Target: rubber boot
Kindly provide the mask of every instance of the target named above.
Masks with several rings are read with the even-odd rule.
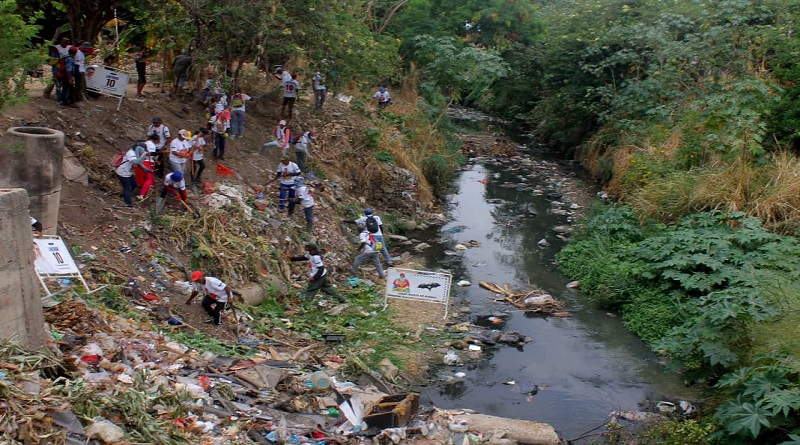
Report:
[[[156,201],[156,208],[155,212],[158,216],[163,209],[166,203],[166,198],[164,197],[158,197]]]

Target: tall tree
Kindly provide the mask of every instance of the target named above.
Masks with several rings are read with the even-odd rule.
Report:
[[[94,42],[107,22],[114,18],[114,14],[117,4],[117,0],[60,0],[66,13],[66,17],[70,24],[70,32],[73,42],[77,43],[84,41]]]

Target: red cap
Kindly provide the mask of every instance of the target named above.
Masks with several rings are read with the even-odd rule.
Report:
[[[196,282],[200,280],[199,279],[203,277],[204,275],[202,271],[197,270],[192,273],[191,280],[192,282]]]

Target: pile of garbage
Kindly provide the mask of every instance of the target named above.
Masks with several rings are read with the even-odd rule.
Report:
[[[256,346],[244,357],[226,357],[193,349],[162,332],[142,329],[134,322],[90,306],[76,297],[48,310],[47,317],[52,338],[46,351],[35,353],[24,351],[8,339],[0,342],[0,442],[33,444],[56,443],[77,444],[118,442],[172,444],[184,443],[203,444],[252,443],[266,444],[335,443],[445,443],[457,438],[475,443],[516,444],[498,431],[471,430],[464,419],[457,421],[452,413],[432,408],[420,410],[419,396],[414,393],[388,393],[394,387],[379,381],[374,375],[359,384],[338,379],[335,374],[345,360],[311,344],[298,349],[285,342]]]
[[[550,295],[539,289],[535,289],[525,292],[514,292],[508,285],[500,286],[495,283],[480,281],[479,286],[492,292],[494,300],[507,302],[527,312],[547,313],[556,316],[565,317],[570,315],[565,312],[559,312],[563,307],[563,303]]]

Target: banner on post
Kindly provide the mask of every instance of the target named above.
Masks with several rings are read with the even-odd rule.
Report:
[[[87,90],[110,96],[120,98],[117,111],[119,110],[122,100],[125,95],[128,82],[130,77],[129,73],[110,67],[99,65],[91,65],[86,68],[85,78]]]
[[[72,278],[77,278],[89,293],[94,292],[89,287],[79,270],[63,240],[57,236],[42,236],[33,239],[34,259],[34,264],[35,270],[42,286],[48,295],[53,295],[47,284],[46,279]]]
[[[386,271],[386,287],[385,294],[387,299],[392,298],[423,301],[445,305],[445,318],[447,315],[452,278],[450,274],[409,269],[391,268]]]
[[[53,275],[58,276],[79,274],[80,272],[63,241],[63,240],[57,237],[49,237],[45,238],[34,238],[35,267],[38,274],[48,276]]]

